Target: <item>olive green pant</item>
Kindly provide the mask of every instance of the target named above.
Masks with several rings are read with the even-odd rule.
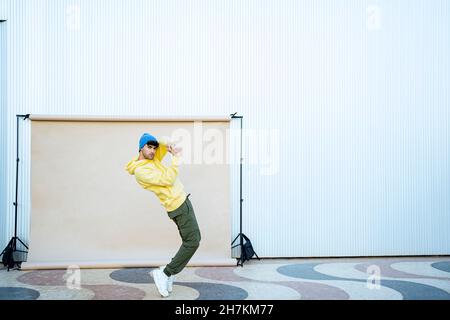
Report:
[[[193,208],[188,196],[184,203],[174,211],[168,212],[169,216],[176,225],[182,240],[182,244],[178,251],[169,264],[165,267],[164,272],[167,276],[174,275],[182,271],[194,254],[198,248],[201,240],[201,235],[195,215]]]

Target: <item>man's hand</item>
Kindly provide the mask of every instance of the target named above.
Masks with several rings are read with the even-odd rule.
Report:
[[[172,154],[174,156],[180,156],[181,154],[182,148],[178,147],[178,148],[174,145],[168,145],[168,152]]]

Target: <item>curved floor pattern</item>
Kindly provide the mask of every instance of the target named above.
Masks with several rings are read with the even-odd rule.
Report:
[[[380,286],[381,286],[390,288],[398,292],[402,295],[403,299],[412,300],[420,299],[425,300],[433,300],[450,299],[450,294],[444,290],[428,285],[408,281],[396,280],[380,280]],[[299,264],[283,266],[277,269],[279,272],[288,276],[304,279],[313,280],[343,280],[357,282],[367,282],[367,279],[355,279],[338,277],[332,276],[318,272],[315,268],[318,264],[307,264]]]
[[[248,279],[240,276],[234,273],[234,267],[202,267],[195,270],[195,274],[205,279],[215,280],[222,281],[231,281],[236,282],[249,281],[253,281],[252,279]]]
[[[447,272],[450,274],[450,261],[444,261],[440,262],[432,263],[431,266],[437,269],[442,271]]]
[[[362,271],[355,268],[359,264],[351,263],[323,263],[321,264],[317,264],[314,268],[315,271],[332,277],[336,277],[341,279],[345,278],[346,279],[355,279],[366,280],[368,276],[367,270]]]
[[[150,274],[154,268],[125,268],[127,269],[122,269],[114,271],[110,274],[111,278],[117,281],[129,283],[146,284],[150,283],[154,283],[152,276]]]
[[[299,282],[281,281],[277,282],[273,281],[269,281],[255,280],[250,278],[246,278],[235,273],[233,268],[225,268],[213,267],[211,268],[198,268],[195,273],[199,276],[208,279],[222,281],[248,282],[253,283],[259,283],[268,285],[270,283],[288,287],[297,291],[302,299],[309,300],[320,299],[341,300],[345,300],[349,298],[349,296],[345,291],[335,287],[324,284],[317,283]],[[264,299],[263,295],[260,292],[259,299]],[[272,294],[269,290],[268,295]],[[237,268],[238,273],[241,270]],[[287,296],[283,299],[289,299]]]
[[[314,268],[319,264],[315,263],[305,263],[303,264],[294,264],[290,265],[282,266],[277,269],[278,272],[284,275],[296,278],[312,280],[343,280],[339,277],[331,276],[318,272]]]
[[[200,296],[195,300],[242,300],[247,298],[248,294],[245,290],[235,286],[214,283],[198,282],[188,282],[184,283],[179,283],[179,285],[190,287],[198,291]]]
[[[432,262],[399,262],[391,264],[392,268],[399,271],[415,275],[423,278],[423,277],[435,279],[439,279],[450,280],[450,273],[443,271],[437,269],[432,266]]]
[[[168,299],[183,300],[249,300],[293,299],[316,300],[321,299],[332,300],[365,299],[450,300],[450,258],[413,257],[415,258],[339,259],[323,259],[318,262],[306,259],[286,260],[273,263],[253,260],[246,263],[244,267],[208,267],[188,268],[178,275],[174,284],[174,290]],[[78,290],[66,285],[66,270],[41,270],[25,272],[16,270],[8,272],[4,269],[0,269],[0,299],[94,299],[105,300],[116,299],[120,300],[163,299],[158,293],[150,273],[155,268],[127,268],[123,269],[81,269],[81,284]],[[374,274],[367,271],[369,266],[376,266],[380,272],[378,282],[379,286],[372,288],[370,278]]]
[[[268,282],[244,281],[244,282],[235,283],[231,282],[227,284],[234,285],[246,291],[248,295],[246,299],[251,300],[273,300],[273,293],[276,292],[277,294],[277,299],[288,300],[299,300],[303,298],[297,289],[281,284],[283,283],[275,282],[272,283]]]
[[[240,277],[247,279],[246,281],[252,280],[257,281],[265,282],[269,281],[273,282],[288,281],[293,281],[298,280],[294,277],[291,277],[281,273],[277,270],[280,266],[285,266],[285,264],[260,264],[254,263],[256,264],[249,264],[244,267],[239,267],[234,269],[233,272]]]
[[[306,300],[320,300],[318,299],[327,300],[346,300],[351,297],[343,290],[337,287],[326,284],[321,283],[303,282],[299,281],[293,282],[283,281],[285,282],[276,282],[278,284],[289,287],[300,293],[301,299]]]
[[[381,280],[381,285],[391,288],[401,293],[404,300],[450,300],[450,294],[445,291],[435,287],[423,284],[400,280]]]
[[[18,281],[25,284],[39,286],[63,286],[67,283],[64,277],[66,273],[65,270],[38,270],[34,271],[28,272],[18,277],[17,280]]]
[[[27,288],[19,287],[0,287],[0,300],[37,300],[40,295],[39,291]]]
[[[380,275],[383,277],[394,278],[399,278],[403,279],[404,278],[411,279],[416,278],[420,278],[420,276],[413,274],[408,273],[394,269],[391,266],[392,262],[388,261],[381,261],[383,262],[372,263],[368,263],[356,264],[355,269],[360,271],[366,273],[368,268],[371,266],[376,266],[378,267],[380,271]]]
[[[95,294],[92,300],[142,300],[146,295],[145,291],[136,288],[124,286],[114,285],[85,285],[82,287],[92,290]]]
[[[78,289],[69,288],[65,286],[41,286],[39,287],[33,287],[37,290],[39,290],[40,295],[38,299],[41,300],[91,300],[96,294],[92,291],[83,287],[79,287]]]

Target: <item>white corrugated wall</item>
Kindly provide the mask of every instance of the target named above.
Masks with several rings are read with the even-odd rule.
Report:
[[[6,174],[7,168],[7,160],[6,149],[7,143],[6,128],[7,124],[6,95],[6,25],[2,20],[0,15],[0,151],[0,224],[0,242],[1,246],[0,250],[3,251],[4,246],[7,241],[6,212],[6,204],[7,200],[6,195],[7,190],[6,186],[7,182]]]
[[[254,132],[246,132],[244,139],[244,232],[251,238],[258,255],[268,257],[450,254],[450,201],[449,110],[450,2],[445,0],[375,0],[241,1],[49,0],[0,0],[0,18],[6,18],[8,63],[7,86],[7,117],[6,174],[6,226],[12,231],[15,169],[15,113],[123,115],[224,115],[237,111],[244,116],[244,126]],[[29,229],[29,121],[21,123],[21,151],[19,212],[22,220],[19,236],[27,240]],[[233,239],[238,231],[238,165],[233,165]]]

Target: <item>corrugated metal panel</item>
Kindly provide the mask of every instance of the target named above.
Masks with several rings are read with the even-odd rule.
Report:
[[[449,94],[449,26],[450,4],[447,0],[421,1],[310,0],[306,1],[124,1],[120,0],[74,1],[19,0],[10,2],[8,10],[8,50],[9,62],[8,85],[8,188],[7,199],[14,199],[15,113],[122,115],[224,115],[237,111],[244,116],[245,127],[255,132],[246,132],[244,143],[244,231],[251,239],[259,256],[305,256],[450,254],[450,223]],[[24,220],[20,234],[27,240],[29,212],[29,124],[23,122],[20,202]],[[238,232],[238,165],[233,163],[233,238]],[[14,208],[8,204],[9,227]]]
[[[7,180],[6,175],[7,157],[6,153],[7,139],[6,135],[7,133],[7,112],[6,108],[7,104],[6,97],[6,43],[6,22],[0,22],[0,213],[0,250],[2,250],[7,241],[6,214],[6,186]]]

